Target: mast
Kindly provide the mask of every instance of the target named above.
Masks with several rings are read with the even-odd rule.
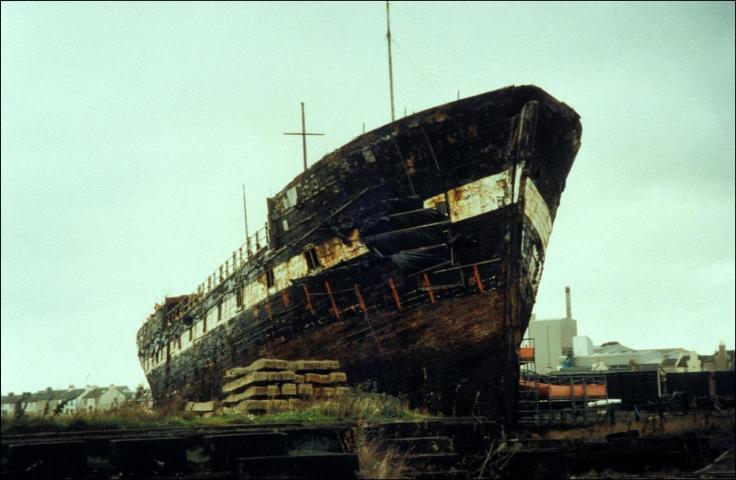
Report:
[[[247,215],[246,200],[245,187],[242,183],[243,202],[244,212],[244,224],[245,230],[246,248],[246,252],[249,257],[250,255],[250,245],[248,228]]]
[[[388,60],[389,74],[390,97],[391,117],[392,123],[395,119],[394,100],[393,78],[392,65],[391,37],[390,24],[389,0],[386,1],[387,27]]]
[[[302,136],[303,152],[303,166],[305,172],[307,169],[307,160],[306,137],[308,135],[325,135],[322,133],[310,133],[306,132],[304,106],[304,102],[301,102],[301,116],[302,132],[285,132],[284,135],[297,135]]]

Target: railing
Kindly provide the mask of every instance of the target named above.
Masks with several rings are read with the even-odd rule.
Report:
[[[269,242],[269,234],[268,223],[266,225],[247,238],[246,242],[236,250],[208,277],[206,281],[197,286],[195,293],[189,295],[187,299],[177,304],[171,312],[165,313],[167,325],[179,320],[188,312],[205,298],[211,291],[215,289],[228,279],[235,272],[249,263],[255,255],[268,248]]]

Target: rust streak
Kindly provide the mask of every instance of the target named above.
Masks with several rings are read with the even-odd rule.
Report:
[[[336,318],[339,319],[340,317],[340,312],[336,304],[333,296],[331,287],[329,283],[329,281],[325,280],[325,286],[329,296],[330,301],[332,306],[332,310]]]
[[[424,286],[427,288],[427,292],[431,303],[433,304],[437,301],[435,301],[435,296],[433,290],[432,290],[430,281],[426,272],[423,275]]]
[[[484,292],[484,287],[480,277],[478,268],[477,264],[473,264],[473,273],[476,284],[477,285],[480,292]]]
[[[271,319],[272,321],[272,313],[269,299],[267,298],[265,302],[265,307],[270,321]]]
[[[314,309],[311,301],[311,297],[307,286],[306,283],[303,286],[304,291],[307,304],[306,306],[309,312],[313,315],[316,313]]]
[[[402,308],[399,295],[392,277],[389,277],[388,282],[391,289],[393,298],[394,298],[398,310],[401,310]]]
[[[367,319],[368,315],[367,308],[362,295],[359,289],[359,285],[355,283],[354,288],[355,292],[359,303],[359,305],[365,316]]]
[[[287,290],[283,290],[282,293],[282,299],[285,307],[288,307],[290,302],[288,292]]]

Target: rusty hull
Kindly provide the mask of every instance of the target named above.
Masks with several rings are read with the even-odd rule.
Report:
[[[155,398],[160,404],[179,394],[197,400],[208,400],[219,393],[224,369],[263,357],[339,359],[351,383],[367,382],[384,391],[407,397],[413,405],[457,414],[480,413],[512,421],[518,375],[516,352],[529,320],[541,274],[547,240],[566,179],[580,144],[581,126],[576,112],[535,86],[509,87],[427,110],[367,133],[326,156],[269,200],[269,247],[208,294],[181,319],[172,323],[160,309],[139,331],[137,340],[142,365],[157,355],[164,358],[146,373]],[[186,350],[173,356],[170,343],[240,288],[248,300],[260,299],[207,333]],[[320,265],[309,267],[303,256],[316,255]]]

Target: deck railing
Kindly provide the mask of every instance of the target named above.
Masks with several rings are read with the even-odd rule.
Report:
[[[167,312],[165,322],[169,324],[176,322],[197,305],[212,291],[223,283],[238,270],[251,262],[255,255],[268,248],[269,242],[269,231],[267,223],[264,227],[258,230],[252,235],[221,264],[212,274],[208,276],[207,280],[198,285],[195,292],[189,295],[187,299],[178,303],[171,312]]]

